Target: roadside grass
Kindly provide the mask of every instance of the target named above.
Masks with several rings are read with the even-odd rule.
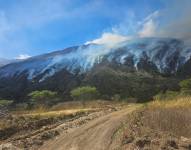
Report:
[[[59,103],[55,105],[51,106],[53,107],[37,106],[36,108],[30,109],[16,109],[11,111],[11,114],[14,115],[40,115],[45,116],[49,114],[55,115],[67,113],[70,113],[78,111],[83,111],[97,109],[104,108],[114,103],[107,101],[96,100],[94,101],[71,101]]]
[[[177,97],[173,99],[165,100],[156,100],[151,102],[145,103],[137,110],[127,116],[127,120],[119,131],[120,131],[120,135],[116,139],[120,141],[119,146],[122,149],[173,149],[178,147],[181,149],[190,149],[191,143],[191,97],[187,96],[188,97]]]
[[[143,122],[144,120],[145,126],[151,127],[150,128],[155,130],[162,131],[166,132],[171,133],[179,137],[183,136],[186,137],[191,138],[191,97],[187,96],[188,97],[183,97],[172,99],[174,100],[169,100],[159,101],[159,100],[151,102],[147,105],[143,115],[144,117]]]
[[[58,104],[52,107],[51,110],[58,110],[73,109],[96,109],[94,108],[98,109],[102,109],[109,108],[113,106],[122,106],[127,104],[127,102],[115,101],[98,100],[92,100],[90,101],[72,101],[61,103]]]
[[[185,97],[175,97],[174,99],[162,100],[156,100],[149,103],[146,105],[150,108],[157,108],[161,107],[166,108],[179,108],[177,107],[181,108],[179,107],[186,108],[190,108],[191,110],[191,96],[187,96]]]
[[[49,110],[41,111],[37,110],[33,111],[16,112],[12,112],[12,115],[20,117],[37,117],[42,118],[55,117],[62,116],[75,115],[77,113],[81,113],[85,112],[83,113],[87,112],[96,111],[96,109],[68,109],[66,110],[53,110],[55,111]]]

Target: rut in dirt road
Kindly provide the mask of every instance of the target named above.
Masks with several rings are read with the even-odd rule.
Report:
[[[128,119],[127,118],[126,116],[137,108],[136,106],[129,106],[129,107],[119,111],[115,112],[112,113],[94,120],[84,125],[79,128],[74,129],[66,134],[59,136],[58,138],[44,144],[45,145],[40,148],[40,150],[90,150],[107,150],[111,149],[111,150],[115,147],[112,146],[112,138],[113,136],[124,120]]]

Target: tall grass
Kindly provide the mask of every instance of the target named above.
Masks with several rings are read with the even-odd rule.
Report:
[[[176,97],[172,99],[162,100],[163,101],[159,100],[156,100],[149,103],[148,105],[150,108],[155,107],[159,107],[168,108],[172,107],[170,108],[174,107],[173,108],[177,107],[175,108],[179,107],[190,108],[191,110],[191,96],[186,96],[184,97]]]
[[[191,97],[187,96],[188,97],[181,97],[170,100],[171,99],[162,101],[156,100],[148,104],[144,113],[144,121],[145,125],[151,128],[151,129],[158,130],[166,132],[171,133],[177,136],[183,136],[191,138]]]

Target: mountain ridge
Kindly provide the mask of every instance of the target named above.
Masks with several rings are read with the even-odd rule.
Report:
[[[12,63],[7,66],[0,68],[0,77],[7,77],[17,75],[24,72],[27,72],[29,81],[30,80],[41,74],[45,72],[49,72],[40,80],[42,81],[49,77],[53,75],[57,72],[63,69],[67,69],[71,72],[76,69],[80,69],[83,72],[92,68],[94,64],[99,63],[103,60],[104,57],[110,61],[114,60],[119,63],[124,64],[127,58],[132,56],[133,62],[136,69],[138,64],[142,60],[148,61],[153,64],[157,68],[159,72],[163,73],[165,72],[174,73],[178,70],[180,66],[187,62],[191,54],[191,49],[187,49],[181,40],[167,38],[163,39],[159,38],[144,38],[134,40],[126,42],[122,42],[114,47],[110,48],[105,47],[102,45],[93,44],[78,46],[67,48],[63,50],[37,56],[28,59],[21,62]]]
[[[9,64],[0,68],[0,97],[15,99],[24,99],[30,91],[37,90],[46,89],[60,92],[66,99],[70,96],[70,92],[72,89],[81,85],[89,85],[96,86],[101,94],[111,97],[116,94],[120,94],[124,97],[133,97],[139,95],[140,100],[145,95],[149,95],[143,99],[150,99],[155,93],[173,88],[177,88],[180,78],[191,75],[190,64],[191,49],[185,45],[183,41],[172,38],[141,38],[127,41],[117,44],[112,47],[105,45],[92,44],[70,47],[63,50],[37,56],[18,62]],[[146,91],[140,91],[140,84],[146,85],[148,88],[148,93],[153,87],[154,91],[147,94],[142,95],[138,93],[145,92]],[[151,82],[155,83],[157,84],[153,86]],[[132,88],[136,88],[137,89],[132,91]]]

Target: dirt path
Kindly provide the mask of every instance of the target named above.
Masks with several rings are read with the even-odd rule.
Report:
[[[64,135],[59,136],[55,139],[44,144],[40,149],[41,150],[107,150],[112,149],[111,144],[112,146],[112,140],[113,136],[117,130],[120,126],[122,122],[126,119],[126,115],[130,113],[135,110],[138,106],[130,106],[122,110],[114,112],[96,119],[78,128],[70,130],[67,134],[62,134]]]

